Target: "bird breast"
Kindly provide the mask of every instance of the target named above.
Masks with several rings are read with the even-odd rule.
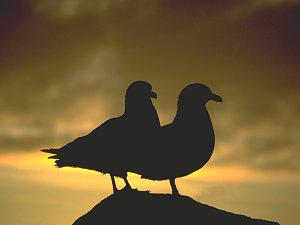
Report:
[[[213,128],[210,123],[203,123],[196,126],[191,126],[190,129],[186,130],[185,134],[183,134],[183,138],[181,142],[176,145],[181,149],[180,159],[181,158],[180,162],[178,162],[178,168],[182,167],[183,174],[178,174],[178,176],[184,176],[189,174],[203,167],[208,161],[212,155],[215,141],[215,138]]]
[[[213,127],[210,118],[208,114],[202,114],[201,117],[194,118],[188,117],[190,118],[185,117],[185,120],[179,121],[174,121],[172,140],[169,140],[173,143],[169,146],[169,150],[171,153],[171,157],[168,163],[170,168],[167,170],[173,171],[174,177],[180,177],[185,176],[203,167],[207,163],[211,156],[213,152],[215,141],[215,137]]]

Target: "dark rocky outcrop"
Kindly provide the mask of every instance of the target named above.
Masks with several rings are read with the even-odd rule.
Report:
[[[279,225],[279,223],[258,219],[254,219],[247,216],[230,213],[198,202],[189,197],[169,194],[153,194],[146,192],[131,190],[122,190],[117,193],[110,196],[103,200],[87,213],[76,220],[73,225],[94,225],[107,224],[111,225],[118,224],[128,224],[132,225],[139,224],[177,224],[186,225],[190,224],[207,225]]]

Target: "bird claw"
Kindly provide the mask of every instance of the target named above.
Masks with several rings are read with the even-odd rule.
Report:
[[[138,189],[133,189],[131,186],[127,185],[126,186],[125,185],[123,189],[120,190],[124,191],[122,190],[126,191],[129,191],[136,190]]]

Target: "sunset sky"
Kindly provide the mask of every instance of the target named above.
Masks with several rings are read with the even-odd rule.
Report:
[[[109,176],[86,170],[68,168],[56,169],[46,155],[38,151],[44,148],[59,147],[89,132],[109,118],[123,114],[125,89],[134,80],[147,80],[159,96],[154,102],[163,125],[171,122],[175,114],[178,94],[183,87],[193,82],[204,83],[224,99],[222,105],[211,101],[207,105],[215,129],[216,143],[214,154],[208,164],[202,169],[177,181],[181,194],[190,196],[201,202],[227,211],[279,222],[283,225],[300,225],[300,79],[300,0],[0,0],[0,225],[60,225],[71,224],[112,192]],[[156,182],[140,179],[138,175],[130,174],[128,179],[136,189],[167,193],[171,191],[167,181]],[[118,180],[119,188],[123,185],[122,180]]]

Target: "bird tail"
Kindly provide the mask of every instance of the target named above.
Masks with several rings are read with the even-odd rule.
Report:
[[[55,161],[55,165],[54,166],[58,168],[61,168],[66,166],[63,162],[63,161],[59,159]]]
[[[54,154],[53,155],[48,157],[48,159],[58,159],[59,157],[58,156],[59,150],[57,149],[41,149],[43,150],[39,150],[46,153]]]
[[[57,153],[58,149],[41,149],[43,150],[39,150],[46,153],[55,154]]]
[[[50,156],[49,155],[48,159],[58,159],[55,161],[55,165],[54,166],[58,168],[61,168],[65,166],[64,164],[58,155],[59,151],[59,149],[41,149],[43,150],[39,150],[46,153],[54,154]]]
[[[55,164],[54,166],[58,168],[67,167],[81,167],[83,166],[79,163],[78,162],[77,158],[69,155],[65,152],[60,149],[43,149],[39,151],[41,151],[46,153],[53,154],[47,158],[50,159],[55,159]]]

